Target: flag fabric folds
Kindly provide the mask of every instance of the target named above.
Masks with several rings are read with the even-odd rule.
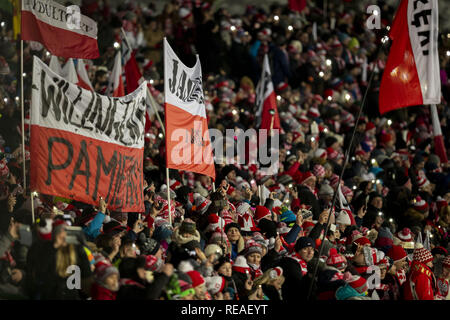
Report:
[[[416,1],[402,0],[392,25],[390,33],[392,44],[382,78],[379,96],[379,110],[381,114],[394,110],[410,106],[436,104],[441,102],[441,90],[438,49],[438,0]]]
[[[214,161],[208,127],[202,84],[202,75],[199,57],[197,55],[197,60],[195,66],[191,68],[186,67],[179,59],[168,43],[164,38],[164,76],[165,116],[166,138],[166,164],[168,168],[184,170],[207,175],[215,179],[215,172]]]
[[[56,2],[49,0],[22,0],[21,30],[21,40],[30,40],[39,42],[45,46],[49,52],[56,56],[68,58],[72,58],[95,59],[99,57],[99,53],[97,41],[97,23],[89,17],[82,15],[74,9],[75,6],[66,7]]]

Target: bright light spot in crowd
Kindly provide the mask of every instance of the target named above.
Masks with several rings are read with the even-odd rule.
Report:
[[[286,198],[285,203],[289,203],[289,200],[287,199]]]
[[[243,109],[241,109],[240,112],[243,113],[246,111]]]
[[[275,21],[279,21],[279,16],[275,15],[274,18]]]
[[[329,66],[331,66],[332,62],[330,59],[327,59],[326,61],[326,65]]]
[[[386,43],[389,39],[389,37],[388,36],[384,36],[381,41],[383,42],[381,43]]]
[[[373,185],[376,181],[374,180],[372,180]]]
[[[381,182],[378,178],[376,181],[376,184],[380,184]]]
[[[324,72],[322,71],[320,71],[319,74],[320,77],[324,77]]]
[[[50,56],[50,52],[48,50],[46,53],[46,56]]]
[[[5,103],[8,103],[8,98],[6,97],[3,99]]]
[[[391,219],[390,217],[389,222],[391,222],[392,224],[393,220],[392,217]]]
[[[328,131],[328,129],[326,128],[324,128],[324,133],[327,133]]]
[[[118,49],[120,46],[121,45],[117,42],[114,42],[113,46],[114,44],[114,48]]]
[[[450,39],[450,33],[448,33],[447,36],[448,39]]]
[[[355,186],[353,186],[353,190],[356,190],[358,188]]]
[[[39,196],[38,192],[35,191],[30,194],[34,197],[38,197]]]
[[[237,110],[232,110],[232,114],[235,115],[238,113]]]
[[[392,27],[388,26],[386,28],[389,32],[391,28]]]
[[[373,158],[371,161],[372,164],[375,164],[376,162],[375,158],[374,160]]]
[[[278,101],[281,101],[282,97],[278,95],[277,98]]]
[[[378,10],[374,10],[373,13],[373,15],[378,16],[379,13]]]
[[[6,24],[3,20],[0,24],[2,28],[6,26],[4,25]]]
[[[392,120],[389,119],[387,122],[387,123],[390,127],[392,124]]]
[[[449,58],[450,56],[450,51],[447,51],[446,54]]]
[[[21,100],[20,99],[19,96],[16,96],[15,99],[17,101]]]
[[[293,31],[293,26],[289,25],[288,28],[289,31]]]
[[[151,83],[149,84],[153,84],[154,82],[154,80],[152,78],[149,82]]]
[[[432,235],[431,233],[430,238],[433,238],[433,234]]]
[[[161,133],[159,133],[158,136],[159,138],[163,138],[163,134]]]
[[[291,183],[287,186],[290,188],[294,187],[293,186],[293,184]]]
[[[380,211],[379,213],[378,211],[378,215],[381,216],[384,214]]]
[[[23,73],[23,77],[26,77],[26,73]]]
[[[351,160],[354,161],[357,159],[354,157],[352,157]]]
[[[311,137],[311,141],[314,142],[315,141],[315,137]]]
[[[332,96],[328,96],[328,98],[326,98],[330,101],[332,101]]]
[[[351,97],[350,94],[346,94],[345,96],[345,100],[348,101],[349,101]]]
[[[231,26],[230,29],[230,30],[234,32],[236,29],[236,27],[235,26]]]
[[[146,133],[145,136],[145,137],[150,138],[151,136],[151,134],[150,133]]]
[[[291,153],[290,150],[287,150],[286,153],[288,155],[292,154]]]

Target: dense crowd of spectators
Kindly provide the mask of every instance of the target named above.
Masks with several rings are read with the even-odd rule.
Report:
[[[145,212],[113,212],[102,199],[96,207],[50,195],[39,194],[34,201],[36,223],[32,223],[30,190],[23,194],[20,101],[20,42],[14,39],[10,12],[0,11],[2,21],[0,55],[0,297],[5,298],[40,299],[113,299],[284,300],[382,300],[449,299],[450,258],[448,254],[450,219],[449,166],[435,154],[429,106],[416,106],[392,112],[383,117],[378,114],[378,90],[390,43],[382,42],[396,9],[378,1],[383,14],[382,30],[368,30],[365,26],[367,14],[350,1],[330,2],[326,16],[320,1],[310,1],[300,14],[283,5],[271,5],[269,11],[248,5],[240,15],[230,15],[225,6],[217,7],[213,1],[171,1],[158,13],[154,5],[142,6],[133,1],[122,2],[116,9],[105,1],[84,0],[81,6],[82,13],[97,21],[100,58],[86,62],[93,87],[99,93],[105,92],[116,52],[122,42],[121,27],[136,51],[136,58],[142,73],[153,85],[152,93],[160,106],[160,114],[163,119],[163,41],[164,36],[187,67],[194,65],[196,53],[200,56],[209,128],[223,130],[256,128],[255,88],[260,76],[263,56],[268,53],[281,123],[280,160],[279,174],[264,177],[257,165],[216,164],[216,192],[209,177],[171,169],[169,186],[165,180],[164,138],[157,118],[153,116],[145,147]],[[439,43],[442,90],[442,102],[438,108],[445,144],[449,150],[448,110],[449,92],[449,41],[446,33],[441,32]],[[30,113],[32,56],[36,55],[48,63],[50,56],[40,44],[24,42],[24,73],[25,113]],[[81,275],[81,289],[71,289],[68,268],[77,265]],[[367,97],[361,118],[357,118],[366,89]],[[169,213],[167,187],[173,202]],[[340,195],[331,209],[333,196],[337,191]],[[25,156],[28,173],[30,158],[27,150]],[[352,144],[351,136],[357,120],[355,136]],[[26,127],[26,151],[30,139]],[[344,168],[346,151],[351,155]]]

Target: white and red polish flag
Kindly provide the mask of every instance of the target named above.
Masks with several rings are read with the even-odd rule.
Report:
[[[86,66],[83,60],[84,59],[78,59],[77,62],[77,75],[78,81],[77,85],[87,90],[94,91],[93,87],[90,81],[87,71]]]
[[[62,68],[57,56],[52,56],[49,65],[50,69],[60,76],[68,81],[77,85],[87,90],[93,91],[93,89],[89,79],[87,73],[84,63],[82,59],[78,59],[78,64],[76,69],[72,58],[68,59]]]
[[[267,54],[264,57],[261,77],[258,83],[256,90],[256,105],[258,109],[256,113],[257,121],[257,125],[260,129],[264,129],[268,130],[273,129],[281,129],[279,116],[277,108],[276,100],[276,96],[272,80],[268,57]]]
[[[188,171],[207,175],[215,179],[215,169],[213,156],[206,115],[206,110],[202,85],[202,75],[200,61],[198,55],[196,63],[194,67],[190,68],[183,64],[172,49],[166,39],[164,39],[164,81],[165,111],[166,143],[166,164],[168,168]]]
[[[66,7],[56,2],[49,0],[22,0],[21,31],[21,39],[35,41],[39,42],[45,46],[49,52],[56,56],[68,58],[72,58],[95,59],[99,57],[99,53],[97,41],[97,23],[89,17],[82,15],[75,6]]]
[[[125,90],[123,81],[122,76],[122,63],[121,52],[117,51],[114,64],[109,80],[108,86],[106,92],[107,95],[113,97],[120,97],[125,96]]]
[[[392,44],[382,78],[379,96],[379,110],[381,114],[394,110],[410,106],[421,105],[439,104],[441,100],[441,89],[439,63],[438,48],[438,0],[402,0],[398,9],[390,31],[390,36]]]
[[[146,86],[146,81],[134,92],[119,98],[105,96],[84,89],[56,74],[35,55],[33,65],[31,116],[31,134],[30,138],[31,166],[30,172],[31,188],[41,193],[69,198],[98,206],[99,196],[103,197],[111,210],[127,212],[144,212],[143,181],[144,121]]]

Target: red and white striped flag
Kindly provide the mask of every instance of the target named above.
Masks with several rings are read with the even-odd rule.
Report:
[[[379,100],[379,110],[381,114],[394,110],[410,106],[436,104],[441,102],[441,89],[438,50],[438,0],[419,1],[402,0],[394,20],[390,33],[390,37],[393,41],[384,71],[380,87]]]
[[[119,50],[116,55],[115,60],[114,66],[110,76],[108,87],[106,92],[108,96],[116,97],[120,97],[125,96],[125,92],[124,85],[122,77],[122,70],[121,53]]]
[[[78,81],[77,85],[87,90],[94,91],[93,87],[88,76],[88,75],[85,63],[84,63],[83,59],[78,59],[77,64],[77,73]]]
[[[49,52],[56,56],[68,58],[72,58],[95,59],[99,57],[99,53],[97,41],[97,23],[89,17],[80,14],[76,6],[66,7],[56,2],[49,0],[22,0],[21,33],[22,40],[29,40],[39,42],[45,46]]]
[[[202,75],[200,61],[198,55],[195,66],[191,68],[186,67],[179,59],[168,43],[164,38],[164,72],[165,114],[166,140],[166,162],[167,168],[189,171],[207,175],[215,179],[215,169],[211,143],[208,129],[202,84]]]
[[[256,114],[258,121],[258,126],[260,129],[264,129],[268,130],[273,129],[281,129],[279,116],[276,103],[276,95],[274,89],[273,83],[271,77],[271,73],[267,54],[265,54],[263,62],[263,68],[261,76],[256,89],[256,104],[258,109]]]

